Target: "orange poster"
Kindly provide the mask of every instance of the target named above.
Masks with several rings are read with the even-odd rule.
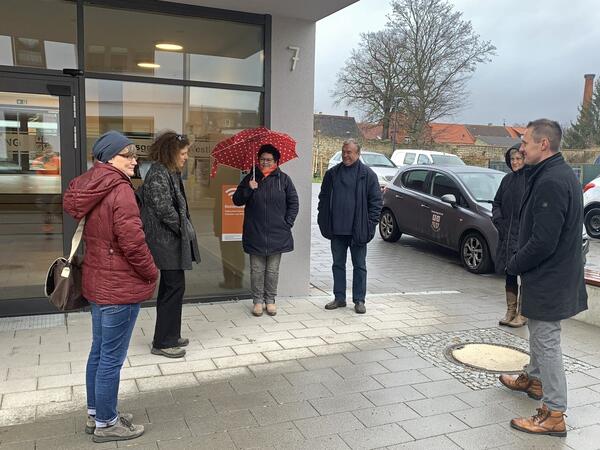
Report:
[[[244,215],[244,207],[234,205],[232,199],[237,187],[236,185],[222,185],[222,209],[221,207],[222,215],[222,241],[242,241],[242,235]]]

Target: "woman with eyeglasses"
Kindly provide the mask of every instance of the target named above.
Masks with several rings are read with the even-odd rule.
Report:
[[[63,205],[66,212],[78,220],[86,219],[83,235],[85,250],[82,272],[82,294],[91,304],[93,338],[86,369],[87,413],[86,433],[92,434],[94,443],[134,439],[144,432],[144,426],[131,424],[132,414],[118,413],[117,400],[121,370],[139,311],[141,302],[150,299],[155,289],[158,272],[146,242],[131,180],[137,162],[134,144],[125,136],[115,131],[109,131],[98,138],[93,147],[93,155],[96,161],[91,169],[71,181],[63,199]]]
[[[150,159],[154,161],[147,174],[138,196],[143,200],[141,212],[147,242],[161,275],[157,299],[157,315],[151,353],[157,355],[173,358],[181,358],[186,354],[184,347],[189,344],[189,339],[181,337],[182,302],[185,290],[185,270],[192,270],[192,262],[200,263],[200,258],[196,234],[191,220],[182,177],[182,172],[187,161],[190,143],[186,136],[170,131],[166,131],[157,137],[150,147]]]
[[[233,196],[233,203],[238,206],[245,205],[245,209],[242,240],[244,251],[250,255],[251,279],[251,292],[253,300],[252,314],[257,317],[262,315],[265,303],[267,314],[274,316],[277,312],[275,301],[277,291],[279,268],[282,253],[291,252],[294,245],[291,231],[299,209],[298,198],[295,187],[290,177],[279,169],[280,152],[273,146],[268,144],[260,147],[258,154],[259,165],[242,180]]]

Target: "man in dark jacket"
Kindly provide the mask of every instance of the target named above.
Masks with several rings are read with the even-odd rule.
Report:
[[[319,195],[318,214],[318,225],[323,236],[331,241],[331,249],[333,258],[334,300],[326,305],[325,309],[333,309],[346,306],[346,263],[348,247],[350,248],[353,270],[353,279],[352,294],[356,312],[363,315],[366,311],[365,304],[367,275],[366,264],[366,246],[374,236],[382,206],[382,200],[380,188],[376,174],[360,161],[360,145],[352,139],[344,142],[342,149],[342,162],[327,171],[324,177]]]
[[[525,372],[516,377],[503,375],[499,379],[509,389],[526,392],[532,398],[544,400],[533,417],[512,419],[510,427],[529,433],[556,436],[567,436],[564,416],[567,406],[567,387],[560,344],[561,321],[587,309],[587,294],[585,289],[582,258],[582,236],[583,204],[581,187],[572,170],[566,163],[559,149],[562,133],[558,123],[544,118],[528,123],[522,146],[526,164],[532,166],[520,213],[519,249],[508,261],[507,273],[521,276],[523,301],[522,314],[529,319],[530,347],[530,362]]]

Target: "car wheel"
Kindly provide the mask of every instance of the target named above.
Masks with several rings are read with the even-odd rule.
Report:
[[[600,208],[595,207],[591,209],[586,213],[585,218],[585,224],[586,230],[588,235],[593,238],[598,239],[600,238]]]
[[[460,251],[462,264],[469,272],[479,274],[486,273],[490,271],[492,260],[490,252],[486,241],[479,233],[473,232],[467,234],[462,241]]]
[[[396,220],[392,212],[386,209],[382,212],[379,223],[379,231],[382,239],[388,242],[394,242],[398,241],[401,236],[401,232],[398,228]]]

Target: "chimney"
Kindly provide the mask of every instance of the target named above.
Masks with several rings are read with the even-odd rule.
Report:
[[[584,77],[585,81],[583,99],[583,107],[584,109],[588,108],[592,100],[595,74],[585,74]]]
[[[348,110],[345,110],[344,113],[344,117],[348,117]]]

